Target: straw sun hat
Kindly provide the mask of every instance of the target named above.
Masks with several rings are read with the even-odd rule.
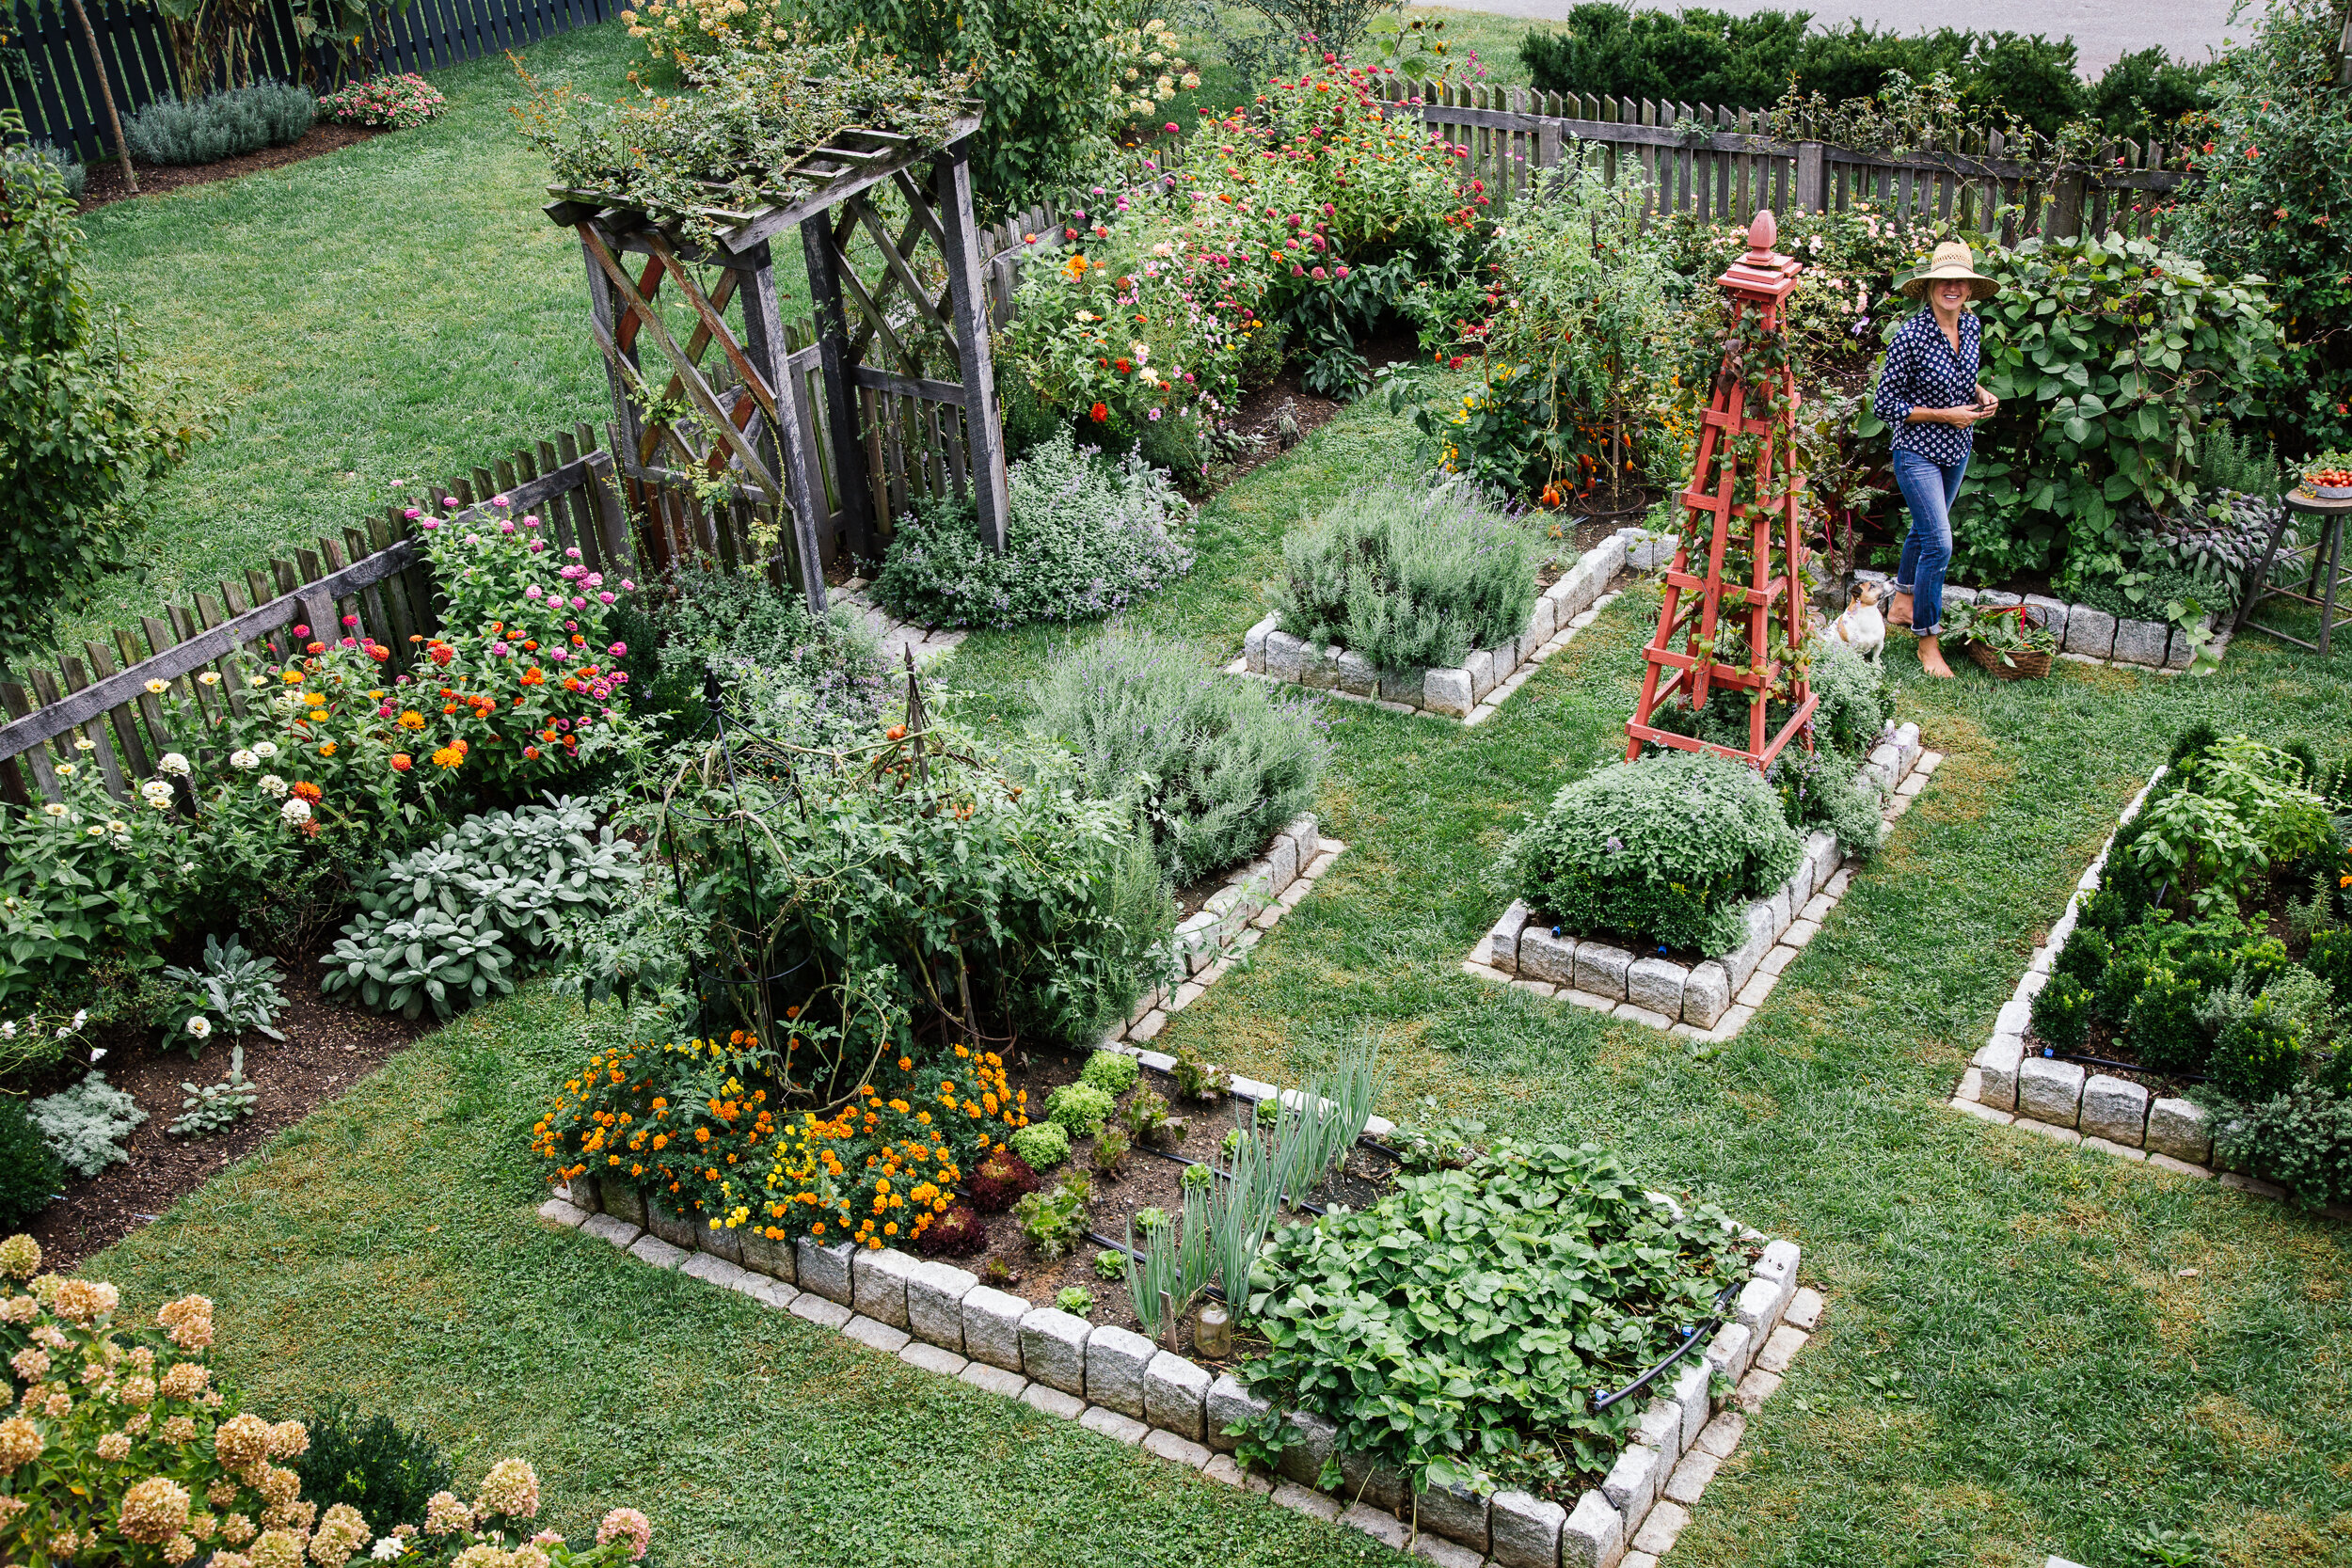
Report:
[[[1998,282],[1973,270],[1973,253],[1965,243],[1947,240],[1937,245],[1928,265],[1900,286],[1900,293],[1914,300],[1923,299],[1930,281],[1951,279],[1966,280],[1970,283],[1972,299],[1986,300],[1998,293]]]

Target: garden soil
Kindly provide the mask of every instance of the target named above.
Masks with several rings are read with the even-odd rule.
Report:
[[[148,1030],[119,1032],[99,1041],[108,1052],[97,1067],[110,1085],[133,1095],[149,1117],[123,1145],[131,1158],[87,1180],[68,1171],[64,1194],[28,1229],[43,1249],[44,1267],[62,1272],[166,1212],[173,1203],[335,1096],[436,1025],[429,1017],[414,1021],[374,1015],[327,1001],[311,986],[289,986],[290,1004],[277,1024],[288,1037],[283,1044],[251,1033],[232,1041],[216,1033],[195,1061],[182,1048],[161,1049],[144,1043]],[[224,1132],[193,1140],[171,1136],[165,1130],[183,1111],[183,1083],[214,1084],[227,1075],[232,1043],[244,1047],[244,1072],[261,1092],[254,1111]],[[71,1072],[40,1092],[61,1087]]]
[[[134,158],[139,196],[153,195],[241,176],[302,161],[383,134],[383,128],[317,124],[292,145],[271,148],[201,166],[157,166]],[[87,163],[87,183],[79,207],[82,214],[135,196],[124,183],[119,161],[109,159]]]

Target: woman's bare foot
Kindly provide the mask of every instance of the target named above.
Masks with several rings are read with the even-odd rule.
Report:
[[[1942,656],[1937,638],[1931,635],[1918,639],[1918,652],[1923,670],[1931,678],[1950,679],[1954,673]]]
[[[1887,625],[1908,627],[1912,624],[1913,596],[1909,593],[1898,592],[1885,617]]]

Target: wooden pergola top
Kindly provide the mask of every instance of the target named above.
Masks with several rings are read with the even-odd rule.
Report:
[[[981,124],[978,101],[966,99],[964,112],[956,117],[946,138],[936,146],[924,145],[905,134],[854,126],[841,128],[817,146],[797,150],[792,161],[777,171],[782,188],[764,186],[754,192],[760,204],[744,204],[739,187],[717,181],[701,182],[713,197],[713,205],[696,208],[693,214],[716,226],[718,243],[726,252],[738,256],[905,170],[923,159],[971,135]],[[642,228],[653,222],[628,196],[614,192],[550,185],[547,214],[557,225],[570,228],[603,214],[607,227]]]

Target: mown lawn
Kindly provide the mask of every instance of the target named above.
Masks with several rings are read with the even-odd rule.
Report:
[[[1748,1031],[1711,1062],[1658,1035],[1469,980],[1457,966],[1499,905],[1479,876],[1502,836],[1560,783],[1615,748],[1649,595],[1631,592],[1481,730],[1335,705],[1336,756],[1320,804],[1349,853],[1245,967],[1174,1022],[1172,1036],[1265,1078],[1289,1079],[1323,1042],[1367,1025],[1384,1034],[1398,1080],[1384,1112],[1409,1117],[1424,1098],[1518,1135],[1612,1142],[1647,1178],[1804,1243],[1805,1277],[1830,1297],[1827,1324],[1707,1496],[1671,1561],[1690,1565],[2039,1564],[2049,1550],[2104,1568],[2129,1527],[2199,1528],[2238,1567],[2352,1561],[2349,1272],[2340,1227],[2284,1207],[1957,1117],[1940,1105],[2122,802],[2194,716],[2340,748],[2352,725],[2352,657],[2325,666],[2249,640],[2212,680],[2167,679],[2065,665],[2048,683],[1928,685],[1904,646],[1889,654],[1906,711],[1949,760]],[[580,1048],[580,1014],[537,990],[441,1031],[97,1264],[143,1302],[192,1288],[220,1300],[227,1365],[273,1413],[342,1390],[427,1426],[478,1467],[506,1451],[534,1459],[564,1523],[626,1499],[657,1519],[666,1562],[1311,1563],[1374,1560],[1379,1548],[1168,1469],[1086,1433],[892,1364],[824,1333],[536,1224],[524,1133],[548,1081]],[[1134,619],[1215,647],[1236,645],[1285,526],[1325,499],[1408,468],[1410,442],[1379,408],[1361,404],[1207,507],[1196,576]],[[975,636],[947,670],[976,722],[1017,722],[1020,688],[1072,633]]]

